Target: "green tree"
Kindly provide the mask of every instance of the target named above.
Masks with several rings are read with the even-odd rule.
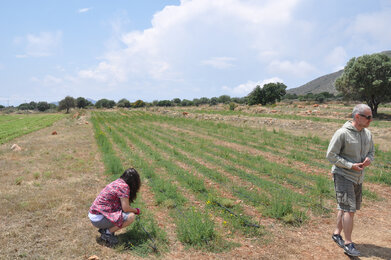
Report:
[[[181,103],[181,99],[177,98],[174,98],[172,101],[172,102],[175,106],[179,106]]]
[[[199,100],[200,104],[209,104],[210,102],[209,98],[205,97],[201,97]]]
[[[181,106],[192,106],[193,104],[193,102],[189,100],[185,99],[184,98],[181,102]]]
[[[196,98],[194,98],[192,102],[193,104],[193,105],[197,106],[201,105],[201,103],[200,99]]]
[[[51,107],[50,106],[47,102],[43,101],[39,102],[37,104],[37,109],[42,112],[47,110]]]
[[[31,110],[35,110],[37,107],[37,103],[33,101],[32,100],[29,104],[29,109]]]
[[[222,96],[218,97],[218,102],[221,103],[226,104],[230,102],[231,101],[231,97],[228,95],[220,95]]]
[[[316,94],[315,97],[315,101],[320,102],[318,103],[322,103],[324,102],[326,98],[324,94],[322,93],[318,93],[320,94]]]
[[[60,110],[62,110],[66,109],[66,113],[69,113],[70,108],[74,108],[76,105],[76,100],[72,97],[68,96],[66,97],[62,100],[59,103],[59,105],[58,109]]]
[[[30,108],[29,104],[27,103],[23,103],[19,105],[18,108],[20,110],[29,110]]]
[[[238,97],[235,97],[231,98],[231,101],[236,103],[239,104],[245,104],[247,100],[246,99],[245,97],[240,97],[242,98]]]
[[[388,102],[391,98],[391,59],[387,56],[383,54],[372,54],[350,59],[345,67],[342,75],[335,82],[336,89],[342,93],[345,98],[356,100],[365,101],[371,109],[374,116],[376,116],[379,103]]]
[[[98,100],[95,105],[96,108],[113,108],[116,104],[114,100],[109,100],[104,98],[99,100]]]
[[[264,85],[262,89],[264,93],[264,104],[262,105],[269,104],[273,104],[277,102],[275,101],[280,101],[282,97],[286,94],[286,90],[287,86],[285,84],[278,82],[276,83],[269,83]]]
[[[166,107],[171,106],[174,104],[169,100],[160,100],[162,101],[158,101],[157,106]]]
[[[78,97],[76,100],[76,106],[79,108],[86,108],[88,106],[92,105],[92,103],[83,97]]]
[[[213,106],[218,104],[218,98],[216,97],[212,97],[210,100],[210,105]]]
[[[264,103],[264,93],[259,85],[257,85],[253,90],[253,91],[249,93],[248,98],[248,105],[255,105]]]
[[[136,101],[132,104],[133,109],[134,108],[142,107],[146,106],[145,102],[141,100],[138,100]]]
[[[117,102],[117,107],[124,107],[129,108],[131,107],[131,103],[126,99],[124,98],[120,100]]]
[[[282,97],[286,94],[286,90],[287,86],[285,84],[277,82],[278,83],[271,83],[265,84],[262,89],[258,84],[251,93],[247,96],[248,104],[251,105],[261,104],[264,105],[269,104],[273,104],[277,101],[280,101]]]

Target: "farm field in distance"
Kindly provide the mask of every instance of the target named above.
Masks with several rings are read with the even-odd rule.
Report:
[[[52,124],[56,121],[64,117],[64,114],[35,114],[31,115],[21,114],[15,115],[0,115],[0,144],[2,144],[17,137],[37,130],[48,126]]]
[[[185,107],[79,111],[77,117],[61,115],[45,128],[14,138],[4,139],[0,152],[0,181],[4,184],[0,194],[0,207],[6,210],[0,214],[2,232],[0,241],[5,247],[0,248],[0,254],[8,258],[58,258],[62,259],[85,258],[95,255],[102,259],[117,259],[155,257],[170,259],[196,258],[201,259],[230,258],[257,259],[348,259],[330,238],[334,227],[335,209],[333,182],[328,174],[331,166],[324,157],[331,135],[348,119],[353,105],[331,104],[312,105],[283,103],[270,107],[251,107],[239,106],[233,112],[226,107]],[[358,248],[364,255],[359,259],[386,259],[391,253],[391,224],[388,220],[391,212],[391,175],[390,171],[391,107],[379,107],[379,117],[370,126],[376,145],[376,161],[367,169],[362,210],[357,215],[354,234]],[[128,167],[134,167],[141,173],[142,187],[134,206],[142,209],[142,216],[126,230],[118,233],[120,244],[115,250],[96,243],[98,232],[92,227],[87,218],[88,209],[95,197],[106,184],[115,179]],[[9,150],[12,143],[17,143],[23,150],[16,152]],[[51,131],[57,131],[59,135],[51,136]],[[27,124],[31,116],[23,118]],[[27,128],[22,124],[16,128]]]

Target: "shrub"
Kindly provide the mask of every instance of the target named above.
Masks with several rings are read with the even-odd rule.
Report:
[[[233,102],[230,102],[229,106],[229,110],[234,111],[237,106],[237,104]]]
[[[138,100],[132,104],[132,107],[135,108],[142,107],[146,106],[145,102],[141,100]]]

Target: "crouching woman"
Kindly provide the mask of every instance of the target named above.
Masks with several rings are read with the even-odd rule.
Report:
[[[102,190],[93,203],[89,210],[88,216],[91,221],[92,225],[99,229],[101,235],[101,239],[111,245],[114,245],[118,243],[118,238],[113,234],[118,230],[128,226],[135,220],[136,215],[140,214],[140,209],[130,207],[130,205],[136,198],[141,184],[138,172],[133,168],[129,168],[122,174],[120,178],[110,183]]]

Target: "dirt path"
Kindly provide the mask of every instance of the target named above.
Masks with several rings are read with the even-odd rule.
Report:
[[[98,234],[90,224],[86,215],[90,205],[98,193],[107,183],[99,152],[95,143],[91,126],[73,119],[64,119],[50,127],[13,140],[13,141],[0,146],[0,229],[0,259],[86,259],[95,254],[101,259],[131,259],[138,258],[130,253],[120,253],[113,249],[99,245],[95,240]],[[172,247],[170,252],[165,255],[164,259],[349,259],[331,239],[331,235],[334,225],[334,213],[330,216],[312,216],[308,223],[298,228],[286,226],[274,221],[265,227],[271,235],[259,243],[241,241],[242,245],[230,251],[217,254]],[[357,213],[353,237],[363,255],[358,259],[391,259],[391,188],[383,185],[366,184],[383,199],[379,201],[364,200],[362,210]],[[23,148],[20,152],[11,152],[10,147],[14,142]],[[51,135],[52,131],[57,131],[58,135]],[[147,188],[143,192],[150,192]],[[145,198],[152,198],[146,194]]]

